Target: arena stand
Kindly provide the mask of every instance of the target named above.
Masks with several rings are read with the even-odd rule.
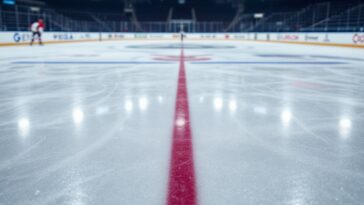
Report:
[[[360,47],[364,44],[364,35],[360,32],[364,32],[364,4],[359,1],[355,3],[354,1],[342,2],[338,1],[322,2],[309,1],[305,4],[282,6],[279,10],[275,4],[266,11],[256,6],[247,7],[241,4],[228,4],[224,1],[217,1],[208,3],[209,9],[216,12],[207,12],[207,3],[196,3],[174,6],[167,1],[160,4],[148,4],[148,2],[141,2],[133,4],[121,5],[121,11],[117,13],[115,9],[95,8],[82,9],[78,8],[69,9],[32,0],[20,0],[17,5],[1,5],[0,26],[1,33],[0,44],[5,45],[19,45],[26,44],[29,40],[29,24],[42,17],[46,24],[46,42],[64,42],[132,39],[144,39],[148,40],[167,39],[176,39],[182,27],[187,34],[187,39],[245,40],[298,43],[345,45],[349,46]]]
[[[321,2],[307,5],[297,9],[289,7],[282,7],[281,12],[263,11],[257,8],[253,10],[246,9],[234,18],[234,15],[238,9],[236,5],[220,4],[211,4],[208,9],[205,4],[190,4],[182,6],[172,6],[167,3],[155,4],[137,3],[131,7],[135,15],[134,19],[123,12],[109,11],[93,9],[89,10],[71,10],[57,7],[40,2],[34,1],[26,1],[32,4],[20,2],[16,5],[1,5],[0,28],[3,31],[27,31],[31,22],[39,18],[44,18],[46,22],[48,31],[111,32],[176,32],[177,28],[172,21],[184,20],[189,22],[185,27],[188,32],[291,32],[324,32],[328,31],[333,32],[358,32],[364,30],[364,4],[348,2]],[[265,15],[261,18],[254,18],[255,13],[261,13]],[[214,12],[205,12],[208,11],[214,10]]]

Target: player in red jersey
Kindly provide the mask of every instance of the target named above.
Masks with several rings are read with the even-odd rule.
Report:
[[[32,37],[30,45],[33,45],[34,41],[36,37],[38,38],[40,46],[41,45],[43,45],[42,40],[42,34],[44,31],[45,26],[43,21],[44,20],[40,19],[36,22],[35,22],[31,25]]]

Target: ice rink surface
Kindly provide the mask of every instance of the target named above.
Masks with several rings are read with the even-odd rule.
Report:
[[[41,205],[45,204],[96,205],[104,204],[117,205],[165,205],[167,198],[170,162],[181,48],[179,42],[167,41],[117,41],[105,42],[64,44],[28,47],[0,47],[0,205]],[[197,200],[199,205],[358,205],[364,203],[364,53],[362,49],[250,42],[193,41],[185,43],[184,53],[196,180]]]

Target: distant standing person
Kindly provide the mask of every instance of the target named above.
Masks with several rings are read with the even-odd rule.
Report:
[[[35,22],[31,25],[32,37],[30,45],[33,45],[33,43],[36,37],[37,37],[39,41],[39,45],[43,45],[42,40],[42,34],[44,30],[45,26],[43,21],[44,20],[40,19],[36,22]]]
[[[183,42],[186,36],[184,31],[183,30],[180,32],[181,42]]]
[[[180,28],[180,37],[182,44],[186,36],[185,34],[183,25],[181,25]]]

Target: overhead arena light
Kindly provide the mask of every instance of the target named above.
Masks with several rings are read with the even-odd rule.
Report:
[[[185,4],[186,2],[186,0],[178,0],[178,3],[181,4]]]
[[[124,9],[124,13],[133,13],[133,8],[131,7],[126,8]]]
[[[11,5],[15,5],[15,0],[3,0],[3,4]]]
[[[40,12],[40,8],[38,7],[30,7],[30,11],[35,12]]]
[[[259,18],[264,18],[264,13],[255,13],[254,16],[254,18],[258,19]]]

